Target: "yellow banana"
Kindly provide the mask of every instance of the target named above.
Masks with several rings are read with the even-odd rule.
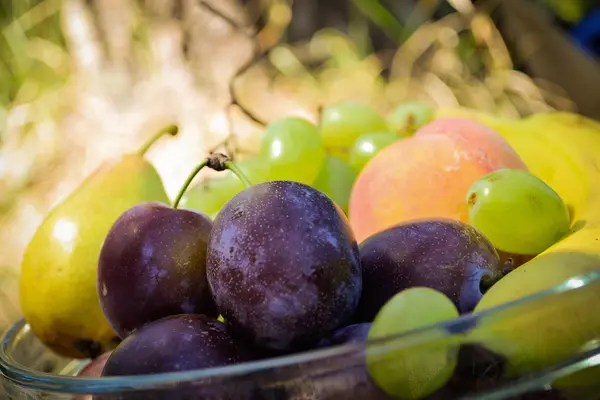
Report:
[[[466,109],[440,109],[436,117],[465,117],[477,120],[499,132],[520,155],[532,173],[543,180],[557,192],[569,206],[572,218],[572,229],[570,235],[503,278],[486,293],[474,312],[478,313],[488,309],[558,285],[574,277],[600,269],[600,124],[576,114],[561,112],[541,114],[518,120],[497,118],[484,113]],[[596,311],[600,301],[600,281],[586,287],[523,305],[479,329],[475,329],[469,339],[484,342],[486,347],[507,357],[506,376],[520,376],[566,361],[578,351],[586,350],[600,338],[600,314]],[[586,375],[585,384],[599,380],[600,372]],[[582,284],[574,280],[573,285]]]

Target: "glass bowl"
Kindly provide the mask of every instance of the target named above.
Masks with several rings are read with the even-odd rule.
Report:
[[[91,361],[61,358],[45,348],[33,334],[25,321],[19,321],[4,333],[0,347],[0,368],[3,394],[6,399],[63,399],[76,400],[93,399],[246,400],[351,400],[356,399],[381,400],[392,399],[374,384],[365,367],[365,358],[374,363],[386,362],[390,376],[400,382],[411,381],[417,393],[425,387],[418,378],[424,376],[424,361],[433,360],[440,365],[454,365],[452,376],[445,385],[432,393],[397,398],[451,399],[600,399],[600,316],[597,308],[600,303],[600,270],[572,278],[558,286],[474,315],[467,315],[450,322],[367,343],[351,343],[319,350],[220,368],[151,375],[103,378],[80,377],[76,375]],[[546,349],[544,337],[557,337],[557,328],[566,340]],[[400,359],[404,362],[402,371],[395,369]],[[568,327],[560,323],[568,320]]]

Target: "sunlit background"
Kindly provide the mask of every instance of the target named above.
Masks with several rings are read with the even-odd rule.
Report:
[[[600,119],[600,64],[581,24],[592,11],[595,2],[580,0],[451,0],[205,0],[0,0],[0,330],[19,316],[17,281],[22,253],[33,232],[47,212],[101,162],[120,153],[135,150],[152,132],[168,123],[178,123],[182,132],[176,139],[160,141],[147,155],[161,175],[172,198],[192,168],[207,152],[231,136],[230,145],[240,158],[255,151],[263,123],[285,114],[301,115],[314,120],[321,105],[348,98],[368,101],[384,112],[403,100],[423,100],[435,106],[463,105],[503,115],[522,116],[554,109],[571,110]]]

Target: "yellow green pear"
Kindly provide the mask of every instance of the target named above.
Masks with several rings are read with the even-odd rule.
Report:
[[[96,289],[98,257],[104,239],[113,223],[127,209],[141,202],[152,201],[169,202],[162,181],[155,168],[144,157],[144,153],[157,139],[165,134],[175,135],[178,130],[176,126],[169,126],[156,133],[136,154],[126,154],[101,166],[83,181],[80,186],[50,212],[35,232],[25,251],[22,263],[20,286],[20,303],[25,318],[36,336],[47,346],[59,355],[77,358],[93,357],[116,346],[116,335],[105,318],[101,310]]]
[[[576,114],[563,112],[544,113],[521,119],[503,119],[470,110],[439,110],[438,116],[459,116],[475,119],[495,129],[506,139],[522,158],[532,173],[544,181],[558,193],[569,207],[571,216],[571,232],[559,242],[510,273],[489,289],[475,309],[475,314],[563,284],[561,292],[519,305],[489,318],[488,322],[473,331],[468,340],[482,342],[486,347],[508,358],[505,373],[508,377],[521,376],[568,361],[574,354],[590,349],[591,345],[598,347],[598,338],[600,334],[600,314],[594,311],[600,300],[600,203],[600,123]],[[596,369],[574,377],[560,380],[560,386],[600,384],[600,371]]]

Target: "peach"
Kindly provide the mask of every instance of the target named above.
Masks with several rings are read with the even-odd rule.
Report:
[[[349,219],[353,230],[359,242],[380,231],[399,223],[414,219],[439,217],[468,222],[465,196],[472,183],[483,175],[502,168],[527,169],[520,157],[497,132],[478,122],[463,118],[441,118],[424,126],[412,137],[400,140],[388,146],[375,155],[359,174],[351,193],[349,208]]]
[[[479,122],[466,118],[450,117],[436,119],[415,132],[415,136],[436,135],[440,134],[456,139],[464,147],[468,147],[472,157],[476,157],[478,163],[493,168],[498,165],[504,166],[504,168],[527,169],[525,165],[516,152],[502,136],[494,130]]]

